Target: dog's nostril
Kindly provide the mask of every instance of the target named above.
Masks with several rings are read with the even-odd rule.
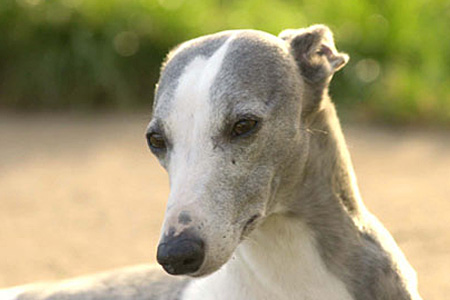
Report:
[[[175,275],[188,274],[196,272],[202,264],[205,256],[204,244],[202,240],[195,238],[187,238],[179,235],[178,237],[170,238],[159,245],[157,253],[157,262],[170,274]]]

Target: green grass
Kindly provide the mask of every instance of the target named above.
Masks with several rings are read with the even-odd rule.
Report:
[[[365,118],[398,123],[422,122],[439,124],[450,123],[450,40],[448,36],[450,25],[450,2],[437,0],[429,1],[372,1],[352,0],[346,1],[226,0],[1,0],[0,5],[0,107],[23,110],[58,110],[133,109],[150,106],[153,88],[158,77],[160,64],[169,49],[187,39],[221,30],[239,28],[255,28],[278,34],[282,29],[303,27],[316,23],[326,23],[335,33],[338,48],[350,54],[351,58],[349,65],[336,75],[330,90],[337,104]]]

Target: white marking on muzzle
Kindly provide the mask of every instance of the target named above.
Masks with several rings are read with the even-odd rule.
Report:
[[[197,198],[194,193],[199,191],[193,188],[199,178],[213,169],[208,152],[212,150],[211,136],[213,128],[218,128],[220,120],[215,116],[210,97],[210,90],[220,70],[229,45],[233,37],[230,37],[211,57],[197,56],[185,68],[175,92],[171,112],[168,118],[168,125],[170,129],[173,145],[169,168],[171,191],[168,202],[168,209],[165,221],[177,219],[170,216],[184,210],[188,207],[192,208],[198,206],[194,203]],[[183,226],[179,226],[175,236],[179,233]],[[169,226],[165,226],[167,231]]]

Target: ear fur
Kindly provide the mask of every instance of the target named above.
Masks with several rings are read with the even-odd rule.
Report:
[[[302,77],[311,84],[324,83],[328,83],[334,73],[343,67],[348,62],[349,58],[347,54],[338,52],[335,47],[332,32],[326,25],[314,25],[307,28],[301,29],[288,29],[283,31],[279,34],[279,38],[283,39],[289,44],[291,52],[299,67]]]

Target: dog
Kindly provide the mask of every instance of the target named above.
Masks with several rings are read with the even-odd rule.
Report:
[[[307,28],[283,31],[278,37],[256,30],[233,30],[205,36],[184,43],[171,51],[163,65],[156,91],[151,120],[146,132],[149,147],[169,174],[171,189],[156,259],[167,273],[180,276],[169,276],[145,266],[55,284],[14,288],[0,292],[0,299],[120,299],[189,300],[255,299],[259,300],[330,299],[340,300],[421,299],[418,292],[416,274],[389,233],[366,208],[361,199],[350,157],[334,107],[328,95],[328,87],[334,73],[346,65],[349,56],[336,50],[331,30],[323,25],[315,25]]]

